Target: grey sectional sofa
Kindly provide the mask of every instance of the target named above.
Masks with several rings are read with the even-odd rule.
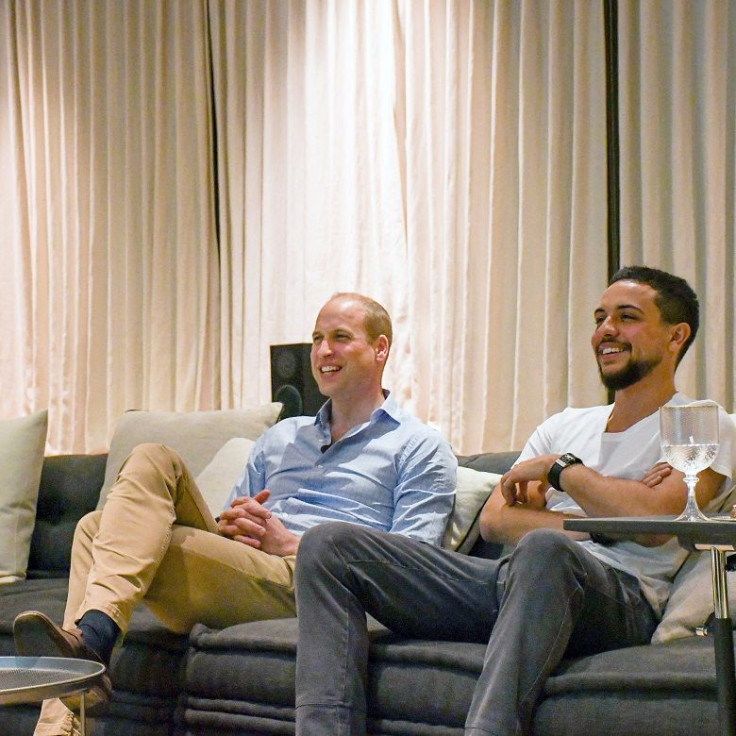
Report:
[[[234,734],[293,734],[294,668],[296,645],[296,620],[288,619],[245,624],[218,631],[197,625],[187,638],[166,632],[144,608],[136,612],[129,634],[112,661],[113,699],[109,714],[95,723],[93,733],[139,736]],[[582,736],[618,734],[624,736],[714,734],[718,732],[714,659],[711,639],[692,636],[667,643],[614,651],[564,662],[548,683],[534,721],[538,736]],[[374,640],[371,656],[369,702],[372,734],[386,735],[456,736],[460,734],[474,684],[483,662],[483,645],[400,639],[376,624],[372,626]],[[40,609],[61,622],[65,599],[72,533],[77,519],[96,506],[105,473],[106,455],[45,458],[28,579],[0,587],[0,655],[13,655],[12,620],[17,613],[28,608]],[[9,736],[32,734],[37,706],[0,706],[0,733]],[[503,472],[514,459],[514,452],[460,458],[461,465],[492,472]],[[498,548],[478,541],[470,553],[487,557],[499,554]]]

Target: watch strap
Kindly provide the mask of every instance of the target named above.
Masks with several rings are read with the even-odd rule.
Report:
[[[583,464],[581,459],[570,453],[565,453],[558,458],[552,465],[548,471],[547,478],[550,485],[557,490],[562,492],[563,490],[560,485],[560,476],[562,471],[571,465],[578,464]]]

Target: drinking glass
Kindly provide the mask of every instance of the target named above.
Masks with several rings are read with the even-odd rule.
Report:
[[[698,506],[695,491],[698,480],[697,473],[709,467],[718,452],[719,444],[719,414],[718,405],[711,401],[698,401],[682,405],[666,404],[660,408],[660,428],[662,448],[666,460],[672,467],[685,473],[685,481],[688,491],[685,509],[676,520],[693,521],[710,520],[700,510]]]

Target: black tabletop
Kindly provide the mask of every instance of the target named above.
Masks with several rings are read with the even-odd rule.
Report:
[[[667,534],[676,536],[680,541],[692,545],[713,545],[736,546],[736,520],[724,515],[710,516],[708,521],[678,521],[675,516],[635,517],[617,517],[566,519],[563,525],[566,530],[588,532],[613,535],[657,534]]]

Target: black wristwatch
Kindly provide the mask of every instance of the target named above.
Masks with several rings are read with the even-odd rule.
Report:
[[[562,455],[553,463],[548,472],[547,477],[549,484],[558,491],[563,491],[560,485],[560,475],[563,470],[568,467],[575,464],[582,464],[582,460],[570,453],[566,453]]]

